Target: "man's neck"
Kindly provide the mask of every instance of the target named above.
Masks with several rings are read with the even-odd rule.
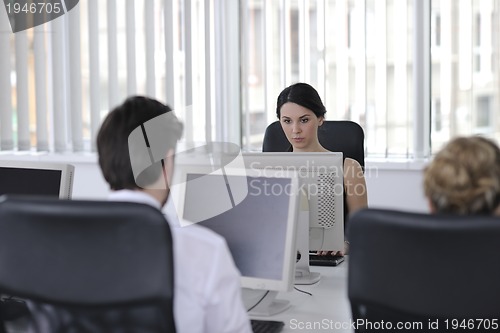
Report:
[[[169,191],[167,190],[147,189],[139,189],[139,191],[141,191],[151,196],[157,201],[158,201],[161,207],[163,207],[165,204],[167,200],[169,193]]]

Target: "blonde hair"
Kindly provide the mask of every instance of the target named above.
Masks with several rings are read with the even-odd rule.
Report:
[[[494,142],[480,136],[459,137],[452,140],[438,153],[430,164],[424,170],[424,190],[426,196],[430,201],[438,213],[449,213],[465,215],[472,214],[493,214],[500,202],[500,149]]]

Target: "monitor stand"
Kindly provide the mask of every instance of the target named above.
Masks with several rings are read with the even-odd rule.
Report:
[[[290,307],[290,302],[286,300],[282,300],[276,299],[278,292],[276,291],[242,288],[242,296],[244,305],[247,310],[249,315],[254,316],[271,316],[280,313],[284,311]]]
[[[320,280],[320,273],[310,271],[309,258],[309,210],[307,204],[307,210],[302,202],[301,205],[299,212],[297,230],[297,243],[296,241],[298,256],[297,254],[298,259],[296,263],[295,274],[295,285],[310,285],[316,283]]]

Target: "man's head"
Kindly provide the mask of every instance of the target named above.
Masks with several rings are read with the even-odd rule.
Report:
[[[103,122],[97,136],[97,146],[100,166],[104,177],[109,184],[112,190],[131,189],[131,190],[148,188],[151,184],[153,188],[155,182],[167,183],[165,177],[173,172],[173,152],[182,133],[182,124],[178,122],[173,113],[169,113],[171,108],[151,98],[139,96],[135,96],[127,99],[109,113]],[[141,133],[141,141],[129,140],[132,133]],[[148,166],[139,172],[134,167],[140,158],[140,164]],[[155,134],[148,130],[148,124],[155,124]],[[155,147],[155,156],[151,155],[152,147]]]

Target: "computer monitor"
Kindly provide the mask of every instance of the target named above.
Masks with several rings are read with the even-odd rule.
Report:
[[[7,194],[13,194],[57,197],[63,199],[71,199],[73,183],[74,166],[68,164],[33,161],[14,161],[0,160],[0,195]]]
[[[248,171],[243,168],[225,168],[211,172],[206,166],[196,165],[176,165],[175,181],[171,189],[178,215],[212,230],[225,238],[235,263],[241,274],[241,284],[243,288],[243,300],[250,314],[257,316],[267,316],[282,312],[290,306],[289,302],[275,299],[278,291],[290,291],[294,284],[296,252],[296,229],[299,203],[298,180],[293,172],[278,173],[272,172]]]
[[[295,171],[299,178],[301,194],[307,199],[301,202],[301,208],[299,214],[303,222],[299,224],[298,241],[298,250],[301,255],[297,265],[296,284],[311,284],[317,282],[320,277],[319,273],[312,273],[309,269],[309,251],[335,251],[344,250],[343,173],[343,154],[335,152],[316,153],[312,152],[295,153],[287,152],[265,152],[261,153],[243,153],[243,159],[247,170],[260,170],[264,172]]]

